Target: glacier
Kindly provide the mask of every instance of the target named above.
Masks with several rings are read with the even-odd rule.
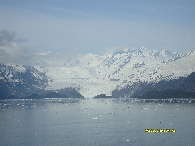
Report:
[[[93,97],[97,95],[104,94],[110,96],[113,90],[117,89],[121,89],[126,86],[130,86],[136,83],[143,82],[149,83],[152,82],[158,82],[162,80],[167,80],[176,79],[181,77],[185,77],[191,73],[195,71],[195,51],[191,51],[185,54],[172,53],[167,50],[148,50],[143,47],[130,49],[124,48],[119,51],[112,54],[110,53],[106,53],[103,55],[92,54],[92,53],[81,55],[81,54],[73,58],[66,58],[61,55],[56,60],[56,55],[53,59],[50,51],[44,54],[36,53],[38,59],[35,61],[33,67],[34,67],[41,72],[45,72],[46,76],[50,78],[48,85],[45,89],[48,90],[52,90],[59,89],[67,87],[72,87],[77,89],[84,97],[88,98]],[[49,57],[46,55],[50,55]]]

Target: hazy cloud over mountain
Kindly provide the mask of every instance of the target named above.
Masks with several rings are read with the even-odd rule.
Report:
[[[0,32],[0,45],[3,46],[9,45],[11,43],[15,41],[15,36],[16,36],[14,31],[10,32],[5,29],[1,31]]]
[[[43,60],[47,62],[55,61],[60,60],[62,61],[69,58],[74,57],[76,53],[74,52],[77,50],[72,50],[68,52],[62,53],[55,53],[50,51],[44,52],[36,52],[32,46],[31,47],[27,46],[24,45],[24,42],[27,42],[27,39],[18,38],[16,33],[14,31],[10,31],[5,29],[0,31],[0,63],[9,63],[25,65],[33,65],[34,62],[38,60]]]
[[[1,30],[0,33],[0,46],[3,46],[10,45],[10,43],[17,42],[15,43],[19,42],[17,43],[22,42],[26,42],[27,41],[24,37],[23,39],[19,38],[16,38],[16,34],[15,31],[9,31],[5,29],[3,30]]]
[[[32,59],[33,55],[34,54],[30,53],[30,50],[23,46],[22,46],[21,42],[25,42],[28,40],[19,38],[16,37],[16,33],[13,31],[9,31],[5,29],[0,31],[0,63],[9,63],[26,64],[30,64]]]
[[[127,1],[110,0],[104,1],[86,1],[74,0],[58,1],[51,0],[31,1],[30,3],[27,1],[23,1],[19,2],[14,0],[4,1],[0,1],[1,18],[0,23],[1,28],[5,28],[8,30],[13,30],[23,38],[28,38],[26,45],[33,49],[33,52],[47,52],[49,51],[57,53],[68,53],[73,50],[76,55],[81,54],[92,53],[99,54],[111,51],[117,47],[121,48],[126,47],[130,48],[143,46],[151,50],[159,50],[161,51],[165,49],[175,52],[184,53],[195,49],[195,16],[195,1],[156,1],[152,0],[146,1],[139,1],[135,0]],[[11,39],[15,34],[11,32]],[[19,41],[15,36],[15,40]]]

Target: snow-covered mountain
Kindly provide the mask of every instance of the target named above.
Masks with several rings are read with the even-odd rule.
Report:
[[[49,81],[48,85],[50,85],[45,88],[48,90],[58,89],[66,87],[70,87],[77,88],[82,95],[86,97],[93,97],[97,95],[102,94],[111,95],[113,90],[121,89],[127,86],[136,85],[134,84],[142,82],[148,83],[152,82],[156,83],[162,80],[167,80],[176,79],[181,77],[185,77],[191,73],[195,71],[195,52],[193,51],[189,52],[185,54],[172,53],[167,50],[160,51],[156,50],[148,50],[143,47],[136,49],[126,49],[126,48],[112,54],[107,53],[103,55],[96,55],[91,53],[84,55],[79,55],[74,58],[65,59],[62,55],[56,53],[54,58],[52,58],[51,52],[44,54],[36,54],[38,59],[34,62],[34,67],[41,72],[44,72],[53,82]]]
[[[0,90],[1,88],[0,95],[0,99],[5,98],[24,97],[26,97],[30,95],[39,90],[41,90],[47,86],[49,81],[49,79],[44,73],[40,72],[33,67],[27,66],[16,65],[5,63],[7,64],[0,64]]]
[[[64,98],[83,98],[81,94],[79,94],[75,88],[71,88],[69,87],[61,89],[55,90],[46,91],[45,89],[48,85],[48,81],[52,82],[44,73],[39,71],[33,67],[27,66],[15,65],[7,63],[5,64],[0,64],[0,101],[1,99],[20,98],[59,98],[57,97]]]
[[[127,85],[120,89],[117,89],[113,90],[112,95],[112,96],[117,97],[122,97],[141,98],[153,98],[151,99],[158,98],[156,99],[165,98],[195,98],[195,72],[192,73],[186,77],[182,77],[175,79],[168,80],[168,81],[164,79],[158,82],[143,82],[135,83],[132,85],[131,86]]]

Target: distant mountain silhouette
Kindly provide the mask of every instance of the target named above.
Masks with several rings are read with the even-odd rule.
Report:
[[[109,98],[115,98],[117,97],[111,96],[106,96],[105,94],[101,94],[94,97],[94,99]]]

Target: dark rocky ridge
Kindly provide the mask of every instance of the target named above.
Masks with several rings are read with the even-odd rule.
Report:
[[[74,88],[68,87],[70,88],[66,88],[55,90],[45,90],[45,87],[49,86],[48,85],[49,79],[44,73],[40,72],[33,67],[27,66],[0,64],[0,100],[7,99],[19,99],[24,98],[22,99],[31,98],[83,98],[83,96]]]
[[[65,88],[56,90],[42,90],[32,94],[33,95],[31,95],[25,98],[31,98],[29,99],[36,98],[84,98],[75,88],[67,87],[69,88]]]
[[[106,96],[105,94],[101,94],[99,95],[98,95],[92,98],[97,99],[110,98],[117,98],[113,96]]]
[[[135,83],[134,85],[130,86],[126,86],[123,88],[119,90],[117,89],[112,92],[113,97],[114,96],[121,97],[143,98],[159,98],[157,99],[166,98],[195,98],[195,72],[192,73],[186,77],[181,77],[177,79],[169,80],[170,81],[163,80],[157,83],[149,83],[143,82]]]

